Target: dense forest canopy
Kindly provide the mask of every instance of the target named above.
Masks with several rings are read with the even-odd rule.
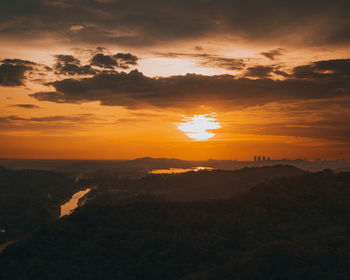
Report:
[[[193,201],[174,201],[150,194],[130,196],[120,200],[110,200],[105,205],[100,198],[98,203],[91,198],[91,202],[80,208],[71,215],[50,224],[45,225],[7,248],[0,256],[0,278],[7,279],[204,279],[311,279],[348,279],[350,275],[350,173],[334,173],[329,170],[316,173],[301,172],[295,175],[265,180],[238,193],[230,199],[224,199]],[[188,177],[199,178],[214,176],[216,185],[220,186],[217,175],[234,176],[230,173],[220,173],[187,174],[166,177],[172,187],[171,180]],[[161,180],[164,176],[144,178],[140,182]],[[259,174],[260,170],[239,171]],[[103,190],[110,191],[112,184]]]
[[[15,239],[28,232],[45,223],[56,220],[60,213],[59,205],[77,190],[74,180],[61,174],[50,171],[30,170],[10,170],[0,166],[0,228],[6,231],[6,239],[10,240]]]

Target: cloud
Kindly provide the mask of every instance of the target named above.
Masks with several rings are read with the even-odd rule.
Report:
[[[103,68],[107,68],[112,69],[118,66],[117,61],[112,57],[108,55],[106,55],[99,53],[101,54],[97,54],[92,58],[91,63],[91,65],[97,66]]]
[[[336,142],[348,142],[350,139],[350,131],[348,128],[348,120],[350,117],[350,96],[346,98],[336,99],[308,100],[305,101],[299,100],[281,103],[272,103],[261,106],[252,107],[237,111],[227,113],[224,118],[223,127],[218,133],[230,134],[239,133],[245,134],[284,136],[303,137],[316,139],[325,139]],[[303,140],[299,139],[295,145],[301,144]]]
[[[264,135],[294,136],[312,138],[328,139],[338,141],[350,141],[350,132],[348,128],[348,121],[344,120],[350,117],[350,111],[343,113],[336,116],[332,116],[328,114],[320,120],[313,120],[295,121],[291,120],[280,122],[273,121],[265,124],[259,124],[243,125],[238,128],[241,133],[250,133]]]
[[[5,59],[0,61],[0,86],[6,86],[11,87],[20,86],[24,85],[24,81],[26,80],[26,73],[29,71],[34,69],[33,66],[38,65],[35,63],[30,61],[17,59]]]
[[[201,59],[201,61],[197,63],[200,66],[207,67],[220,68],[231,71],[234,70],[240,70],[244,68],[245,64],[242,59],[238,59],[222,57],[213,55],[200,55],[196,57]]]
[[[310,79],[331,79],[335,80],[339,79],[343,79],[350,76],[350,59],[338,59],[334,60],[330,60],[318,61],[311,64],[307,65],[298,66],[293,69],[293,76],[297,78]]]
[[[250,70],[258,79],[250,79],[243,77],[236,77],[232,75],[221,75],[211,76],[192,74],[181,76],[159,77],[154,78],[148,77],[136,70],[128,72],[100,73],[90,77],[79,79],[63,79],[48,84],[56,90],[45,92],[38,92],[30,95],[38,100],[62,103],[79,103],[99,100],[102,105],[117,106],[122,106],[133,109],[147,106],[163,108],[169,107],[184,108],[198,105],[219,106],[229,108],[236,106],[252,106],[265,104],[271,102],[279,102],[291,100],[312,100],[350,96],[350,74],[348,70],[350,66],[350,60],[331,60],[302,66],[311,68],[308,73],[314,73],[322,69],[333,74],[324,73],[320,75],[300,75],[298,67],[294,68],[292,74],[284,80],[275,80],[265,76],[272,72],[270,68],[255,68]]]
[[[97,66],[101,68],[113,69],[118,68],[128,69],[131,65],[137,65],[138,58],[135,56],[129,53],[118,53],[114,55],[106,55],[102,53],[98,53],[93,56],[91,60],[91,65],[93,66]]]
[[[56,74],[75,75],[84,75],[95,74],[96,72],[96,71],[92,69],[90,65],[86,65],[82,66],[68,63],[63,65],[61,64],[56,65],[55,70],[56,68]]]
[[[277,56],[281,56],[283,54],[283,50],[282,48],[278,48],[278,49],[271,50],[266,52],[261,52],[260,54],[271,60],[275,60]]]
[[[82,114],[84,115],[68,116],[57,116],[39,117],[35,117],[28,119],[29,121],[38,122],[79,122],[86,121],[90,116],[91,118],[92,114]]]
[[[55,72],[56,74],[73,75],[83,75],[96,74],[96,70],[92,69],[90,65],[86,65],[82,66],[80,63],[80,60],[76,58],[71,55],[55,55],[56,63],[54,66]]]
[[[82,30],[83,28],[84,30],[84,26],[82,25],[73,25],[69,27],[69,31],[74,32],[78,32]]]
[[[67,8],[71,6],[71,1],[67,0],[40,0],[46,5],[55,6],[65,8]]]
[[[283,71],[280,66],[267,66],[259,65],[252,67],[247,68],[244,74],[245,76],[249,77],[266,78],[270,77],[273,73],[287,78],[317,80],[328,80],[328,82],[339,82],[340,85],[344,83],[350,85],[347,82],[348,77],[350,77],[350,59],[335,59],[329,60],[318,61],[308,64],[294,67],[290,73]]]
[[[96,0],[96,2],[103,3],[112,3],[117,1],[119,0]]]
[[[119,64],[119,68],[120,67],[124,69],[130,68],[128,67],[131,65],[137,65],[138,57],[133,55],[129,53],[118,53],[114,55],[113,58],[116,59]]]
[[[11,107],[16,107],[28,109],[34,109],[41,108],[37,105],[31,104],[13,104],[15,105],[11,105]]]
[[[243,59],[238,59],[220,56],[211,54],[201,53],[200,54],[194,53],[158,53],[159,56],[172,58],[183,57],[191,58],[196,60],[197,65],[204,67],[216,68],[220,68],[231,71],[234,70],[243,70],[246,65]]]
[[[59,75],[61,74],[66,75],[92,75],[103,72],[108,72],[112,73],[118,68],[127,69],[131,66],[137,65],[138,57],[135,56],[129,53],[118,53],[114,55],[106,55],[102,53],[95,53],[90,60],[90,64],[85,65],[81,65],[80,60],[75,57],[71,55],[67,55],[63,54],[55,55],[56,64],[54,65],[55,73]],[[94,51],[104,51],[104,49],[99,47]]]
[[[257,43],[266,43],[276,45],[286,44],[290,46],[297,45],[311,46],[346,45],[350,44],[349,29],[349,19],[350,5],[349,1],[339,0],[330,1],[322,0],[311,0],[306,2],[301,0],[293,0],[279,1],[275,0],[263,1],[258,0],[242,1],[234,0],[230,1],[224,0],[181,0],[175,1],[153,0],[146,1],[128,0],[111,1],[59,0],[28,0],[24,2],[20,0],[13,0],[2,5],[0,13],[0,38],[11,38],[18,40],[39,39],[48,35],[58,38],[64,42],[73,42],[115,44],[133,46],[148,46],[187,40],[191,41],[212,38],[226,38],[229,42],[242,40]],[[78,32],[66,32],[72,25],[86,27]],[[266,55],[274,58],[274,53]]]
[[[68,63],[76,64],[80,64],[80,60],[71,55],[64,55],[60,54],[62,55],[55,55],[56,62],[59,63],[67,64]]]
[[[105,121],[99,122],[100,118],[97,117],[93,114],[78,114],[76,115],[59,115],[39,117],[28,117],[28,118],[15,115],[0,116],[0,131],[5,133],[12,132],[28,131],[46,135],[55,134],[63,135],[70,131],[70,134],[74,134],[78,131],[89,129],[91,124],[93,127],[97,123],[100,125],[105,125]]]
[[[273,72],[274,68],[271,66],[263,66],[257,65],[259,66],[250,67],[245,71],[244,75],[248,77],[264,78],[268,78],[271,77],[271,73]]]
[[[4,59],[0,61],[1,63],[8,64],[21,65],[34,66],[38,64],[36,63],[31,61],[19,59]]]
[[[27,118],[19,117],[16,115],[11,115],[3,117],[0,117],[1,122],[12,122],[16,121],[25,122],[33,122],[37,123],[48,122],[78,122],[78,123],[86,121],[90,119],[95,115],[92,114],[82,114],[78,115],[59,115],[53,116],[39,117],[35,117]]]

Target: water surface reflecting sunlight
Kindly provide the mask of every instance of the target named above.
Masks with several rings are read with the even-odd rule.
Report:
[[[78,192],[74,194],[70,200],[62,205],[61,206],[61,212],[60,217],[71,214],[79,205],[78,204],[80,199],[84,197],[91,189],[88,188],[88,189],[83,190]]]
[[[154,174],[174,174],[187,172],[192,171],[198,171],[209,170],[213,170],[213,168],[209,167],[193,167],[191,168],[183,169],[185,168],[179,168],[161,169],[155,169],[150,171],[149,173]]]

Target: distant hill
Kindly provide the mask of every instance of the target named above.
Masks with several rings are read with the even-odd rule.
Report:
[[[201,161],[191,161],[175,159],[163,158],[159,158],[145,157],[143,158],[139,158],[125,162],[125,163],[143,168],[152,169],[158,169],[179,168],[188,168],[193,167],[197,163]]]
[[[336,172],[350,172],[350,167],[345,167],[341,168],[337,168],[332,171]]]
[[[227,171],[219,170],[205,171],[189,172],[178,174],[150,175],[139,179],[131,180],[121,180],[105,178],[105,181],[100,182],[99,188],[90,194],[96,196],[94,201],[103,203],[117,201],[128,196],[143,195],[155,195],[167,199],[181,201],[196,201],[206,199],[218,199],[229,198],[267,180],[284,176],[295,176],[306,172],[292,166],[277,165],[273,166],[245,168],[235,171]]]
[[[288,160],[290,159],[255,161],[219,160],[212,159],[205,161],[200,161],[160,158],[145,157],[131,160],[24,160],[0,159],[0,165],[13,169],[35,169],[56,171],[74,177],[89,177],[97,175],[117,175],[121,177],[129,177],[138,178],[142,177],[151,170],[156,169],[183,168],[188,168],[200,166],[204,166],[224,170],[237,170],[246,167],[256,167],[282,165],[287,165],[294,166],[300,169],[314,172],[329,169],[335,170],[341,168],[350,168],[350,163],[347,159],[333,160],[319,160],[311,161],[304,159]]]
[[[115,205],[88,205],[53,224],[47,225],[6,249],[0,256],[0,279],[131,279],[160,280],[169,279],[184,280],[205,279],[236,280],[279,279],[293,280],[336,279],[350,279],[350,173],[334,173],[327,171],[315,173],[304,173],[291,177],[283,177],[266,181],[229,200],[216,200],[193,202],[172,202],[150,197],[141,197],[130,199]]]

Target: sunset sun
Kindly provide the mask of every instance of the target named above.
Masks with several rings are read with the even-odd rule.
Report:
[[[204,114],[202,115],[195,115],[192,117],[184,117],[185,121],[178,124],[178,129],[184,132],[187,136],[196,141],[202,141],[207,140],[216,135],[210,131],[213,130],[221,128],[220,124],[219,124],[213,116],[213,115]]]

